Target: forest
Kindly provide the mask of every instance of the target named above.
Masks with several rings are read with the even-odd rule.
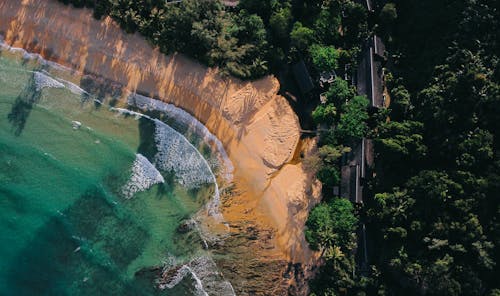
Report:
[[[362,207],[352,208],[332,196],[313,210],[309,218],[307,238],[319,249],[325,251],[325,264],[310,288],[317,295],[500,295],[498,259],[500,209],[498,195],[500,191],[499,131],[500,117],[499,14],[499,1],[456,1],[415,0],[382,3],[369,18],[370,33],[383,37],[388,50],[385,80],[391,102],[390,109],[383,108],[367,115],[358,110],[356,116],[350,115],[350,108],[338,107],[338,101],[346,101],[340,96],[349,92],[344,82],[339,81],[327,93],[332,100],[320,105],[313,114],[317,121],[333,126],[331,135],[324,137],[319,152],[319,177],[325,184],[338,182],[340,157],[349,137],[364,136],[373,139],[375,146],[374,174],[365,180],[368,197]],[[352,219],[348,213],[365,223],[367,227],[369,268],[365,270],[356,264],[356,239],[346,240],[346,232],[355,235]],[[345,129],[345,116],[358,129]],[[350,89],[348,104],[353,104],[356,98]]]
[[[324,200],[311,211],[305,234],[312,248],[322,252],[322,265],[310,285],[311,295],[500,295],[499,271],[500,207],[499,203],[500,183],[500,66],[499,62],[500,18],[500,2],[496,0],[411,0],[375,1],[374,11],[368,11],[362,1],[338,0],[241,0],[237,6],[229,6],[217,1],[185,0],[179,3],[151,0],[59,0],[77,6],[93,7],[95,18],[110,15],[128,32],[139,32],[165,53],[182,52],[209,66],[217,66],[223,72],[246,80],[281,71],[283,66],[303,59],[316,83],[315,95],[323,97],[310,116],[321,129],[318,153],[306,159],[305,164],[316,171],[324,189]],[[369,109],[367,98],[359,95],[348,77],[356,65],[365,40],[375,33],[386,43],[385,84],[391,103],[389,108]],[[365,202],[360,206],[333,195],[332,188],[340,183],[340,160],[356,140],[364,137],[373,139],[375,155],[373,173],[364,180]],[[366,225],[369,267],[357,264],[358,230],[362,222]],[[318,80],[322,73],[334,71],[336,79],[326,85],[319,85]]]

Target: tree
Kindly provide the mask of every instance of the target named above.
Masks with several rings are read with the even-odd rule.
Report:
[[[423,129],[423,125],[421,122],[411,121],[398,122],[394,121],[389,121],[379,126],[376,142],[379,146],[377,148],[380,154],[387,158],[387,162],[403,162],[410,161],[415,162],[421,160],[426,154],[427,148],[423,143],[423,137],[421,133]]]
[[[340,166],[339,161],[341,156],[345,153],[350,151],[350,147],[345,147],[341,145],[337,146],[329,145],[325,145],[320,147],[318,152],[319,162],[318,161],[317,176],[318,178],[326,188],[332,188],[333,186],[337,186],[340,182]]]
[[[283,46],[288,38],[291,25],[292,16],[291,11],[289,7],[284,7],[279,9],[272,14],[270,18],[269,25],[272,33],[275,39]]]
[[[325,103],[317,106],[314,110],[312,114],[313,120],[318,124],[322,124],[332,125],[334,122],[337,114],[335,106],[331,103]]]
[[[326,93],[327,102],[335,104],[339,108],[343,104],[348,101],[355,96],[355,90],[353,87],[349,86],[348,82],[339,77],[336,77]]]
[[[478,128],[468,134],[459,145],[457,148],[458,152],[458,156],[456,160],[457,165],[462,169],[478,173],[481,173],[477,170],[481,170],[488,166],[493,159],[494,155],[493,141],[494,139],[493,134],[486,130],[483,130]]]
[[[367,126],[366,122],[369,116],[368,117],[367,107],[369,103],[365,96],[354,96],[351,100],[345,103],[342,107],[342,111],[339,122],[336,128],[336,132],[338,137],[342,139],[357,138],[362,138],[366,134],[367,130]]]
[[[493,245],[484,234],[484,227],[473,210],[478,201],[464,193],[465,187],[448,174],[444,172],[426,170],[411,178],[405,185],[405,190],[396,189],[391,192],[376,195],[367,215],[377,230],[380,258],[380,264],[385,265],[394,281],[391,285],[393,291],[416,291],[410,295],[462,295],[466,290],[468,295],[480,295],[483,283],[478,275],[493,269],[492,249]]]
[[[353,253],[355,245],[355,237],[354,232],[357,227],[358,219],[354,214],[353,206],[349,200],[336,197],[327,202],[323,202],[316,206],[310,213],[306,225],[305,236],[311,247],[311,248],[322,251],[323,257],[326,261],[324,265],[320,267],[320,274],[311,283],[311,289],[312,295],[335,295],[340,290],[345,290],[350,289],[356,285],[353,275],[355,264]]]
[[[377,164],[375,170],[380,176],[377,183],[380,190],[387,190],[395,186],[400,186],[411,176],[417,172],[424,164],[428,151],[428,149],[424,142],[423,131],[423,124],[420,122],[406,120],[402,122],[391,121],[382,123],[378,126],[374,141],[376,154],[376,160]]]
[[[363,40],[367,37],[368,33],[367,18],[367,12],[363,5],[356,3],[353,1],[346,1],[344,5],[344,12],[345,18],[343,19],[342,26],[344,33],[344,39],[350,46],[359,44]]]
[[[272,1],[266,0],[242,0],[238,2],[238,6],[241,10],[245,10],[251,14],[256,14],[258,15],[267,23],[271,14],[272,10]]]
[[[293,26],[292,30],[290,34],[290,38],[293,46],[297,47],[300,50],[305,50],[310,46],[308,45],[312,44],[315,39],[313,30],[307,27],[303,26],[301,22],[295,22]]]
[[[329,253],[333,256],[334,248],[338,247],[341,251],[346,252],[352,248],[354,235],[354,231],[357,226],[358,220],[354,215],[354,210],[351,202],[346,199],[339,198],[335,198],[326,203],[321,203],[314,208],[311,212],[306,223],[307,228],[305,234],[307,240],[313,249],[321,250],[325,253]]]
[[[338,63],[339,53],[333,46],[322,46],[317,44],[313,44],[309,49],[309,51],[313,64],[319,72],[326,71],[330,71],[334,70],[338,67]]]
[[[317,39],[321,41],[321,43],[326,44],[333,44],[339,41],[340,35],[339,31],[341,24],[341,19],[340,15],[335,15],[331,13],[329,9],[322,9],[320,13],[316,19],[314,23],[314,28]]]
[[[393,24],[396,20],[398,15],[397,14],[396,4],[389,2],[384,5],[380,13],[380,19],[383,25],[389,26]]]

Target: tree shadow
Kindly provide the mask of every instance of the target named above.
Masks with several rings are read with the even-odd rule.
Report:
[[[139,135],[139,145],[136,152],[141,154],[150,160],[153,159],[157,152],[156,142],[155,141],[155,137],[156,123],[148,118],[141,117],[138,121]]]
[[[113,107],[116,105],[123,93],[123,87],[122,85],[92,74],[85,74],[80,80],[80,87],[87,92],[82,94],[82,101],[86,101],[91,97],[97,98],[94,102],[94,108],[99,109],[103,104],[105,99],[107,99],[106,105]]]
[[[10,113],[7,115],[8,119],[12,126],[13,131],[16,136],[20,136],[25,127],[27,121],[31,113],[33,108],[39,101],[42,95],[41,90],[37,88],[36,80],[35,78],[36,72],[33,72],[30,78],[27,83],[18,96],[12,106]]]

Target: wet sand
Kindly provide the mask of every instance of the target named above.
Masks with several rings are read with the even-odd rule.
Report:
[[[278,95],[279,83],[274,77],[270,76],[251,82],[219,76],[217,69],[208,68],[180,54],[164,55],[137,34],[125,34],[114,21],[109,18],[98,21],[93,18],[90,10],[65,6],[56,1],[19,0],[5,0],[0,3],[0,32],[7,44],[41,54],[44,58],[75,69],[83,74],[92,74],[118,83],[129,91],[142,93],[175,105],[189,112],[204,124],[222,143],[234,166],[232,192],[223,201],[222,213],[231,227],[230,241],[234,237],[233,249],[227,248],[227,252],[240,252],[239,270],[252,270],[255,266],[268,267],[272,275],[260,276],[262,291],[280,282],[273,295],[283,294],[291,280],[282,279],[283,270],[275,270],[269,266],[278,261],[282,267],[289,263],[299,263],[309,267],[316,256],[308,248],[303,235],[303,230],[308,210],[319,198],[320,187],[304,169],[298,156],[315,144],[300,145],[300,129],[298,119],[286,99]],[[249,277],[241,271],[231,271],[231,267],[223,266],[228,277],[236,279]],[[249,289],[235,286],[244,295]]]

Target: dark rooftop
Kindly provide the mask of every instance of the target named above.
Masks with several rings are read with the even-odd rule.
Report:
[[[383,78],[384,75],[383,70],[383,66],[385,62],[385,47],[381,39],[377,36],[373,36],[367,40],[362,52],[357,71],[356,80],[357,91],[359,95],[364,95],[369,99],[371,108],[372,107],[378,108],[384,106],[384,97],[383,93],[384,89]]]
[[[351,151],[343,155],[342,158],[340,196],[356,203],[363,203],[363,185],[367,167],[365,166],[373,164],[373,148],[372,141],[368,139],[361,139],[351,145]]]

